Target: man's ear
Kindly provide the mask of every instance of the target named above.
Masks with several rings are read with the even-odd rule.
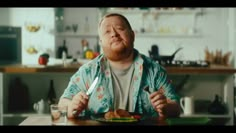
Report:
[[[131,32],[132,39],[133,37],[133,43],[135,40],[135,34],[133,30]]]

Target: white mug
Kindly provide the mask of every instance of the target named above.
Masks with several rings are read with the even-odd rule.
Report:
[[[182,97],[180,100],[180,105],[183,111],[184,115],[189,115],[194,114],[194,98],[192,97]]]
[[[36,111],[38,112],[36,113],[43,114],[45,110],[45,103],[43,99],[42,99],[36,103],[34,103],[33,107],[35,111]]]

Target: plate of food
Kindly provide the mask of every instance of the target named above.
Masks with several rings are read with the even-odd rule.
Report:
[[[120,118],[113,118],[109,119],[101,118],[96,118],[94,119],[100,122],[113,123],[129,123],[138,122],[138,119],[127,117],[122,117]]]
[[[131,113],[126,111],[122,109],[118,109],[113,111],[108,111],[108,112],[97,115],[92,116],[92,120],[93,119],[100,122],[111,123],[120,123],[118,124],[123,123],[121,124],[126,123],[132,123],[139,122],[141,118],[141,115],[135,113]]]

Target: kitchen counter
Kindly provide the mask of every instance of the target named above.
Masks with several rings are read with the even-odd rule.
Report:
[[[126,123],[118,123],[103,121],[96,120],[90,119],[83,119],[85,118],[79,119],[68,119],[67,124],[62,126],[101,126],[118,125],[129,126],[146,125],[155,125],[159,126],[163,125],[164,126],[168,125],[168,124],[165,119],[157,118],[153,117],[148,119],[136,122]],[[33,125],[45,125],[49,126],[53,124],[51,124],[51,119],[50,115],[46,116],[31,116],[27,118],[19,124],[20,126]]]
[[[63,65],[45,66],[30,66],[18,65],[4,66],[0,66],[0,72],[7,73],[30,73],[49,72],[69,72],[73,73],[77,71],[81,65],[82,64],[76,64],[72,65],[69,65],[65,67]],[[211,66],[209,67],[165,67],[169,75],[170,74],[231,74],[236,73],[236,69],[231,67],[219,66]]]
[[[16,65],[4,66],[0,66],[0,72],[7,73],[32,73],[49,72],[72,72],[72,73],[77,71],[81,65],[82,64],[74,64],[72,65],[66,65],[68,66],[58,65],[47,66],[39,65],[29,65],[31,66],[25,65]]]
[[[211,66],[209,67],[165,67],[168,73],[171,74],[231,74],[236,73],[236,69],[231,67],[221,66]]]

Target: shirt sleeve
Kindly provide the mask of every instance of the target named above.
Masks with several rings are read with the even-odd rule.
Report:
[[[74,95],[75,95],[81,91],[87,92],[86,91],[86,87],[87,83],[88,75],[87,77],[85,73],[84,72],[85,70],[82,66],[70,79],[70,80],[65,90],[64,91],[64,92],[61,97],[62,98],[72,99]]]
[[[168,76],[165,69],[161,66],[160,66],[158,71],[157,72],[154,77],[154,84],[155,88],[157,91],[162,88],[164,93],[167,98],[168,99],[178,102],[179,102],[180,97],[178,95],[176,92],[175,88],[173,87],[172,82],[169,78],[168,80]]]

